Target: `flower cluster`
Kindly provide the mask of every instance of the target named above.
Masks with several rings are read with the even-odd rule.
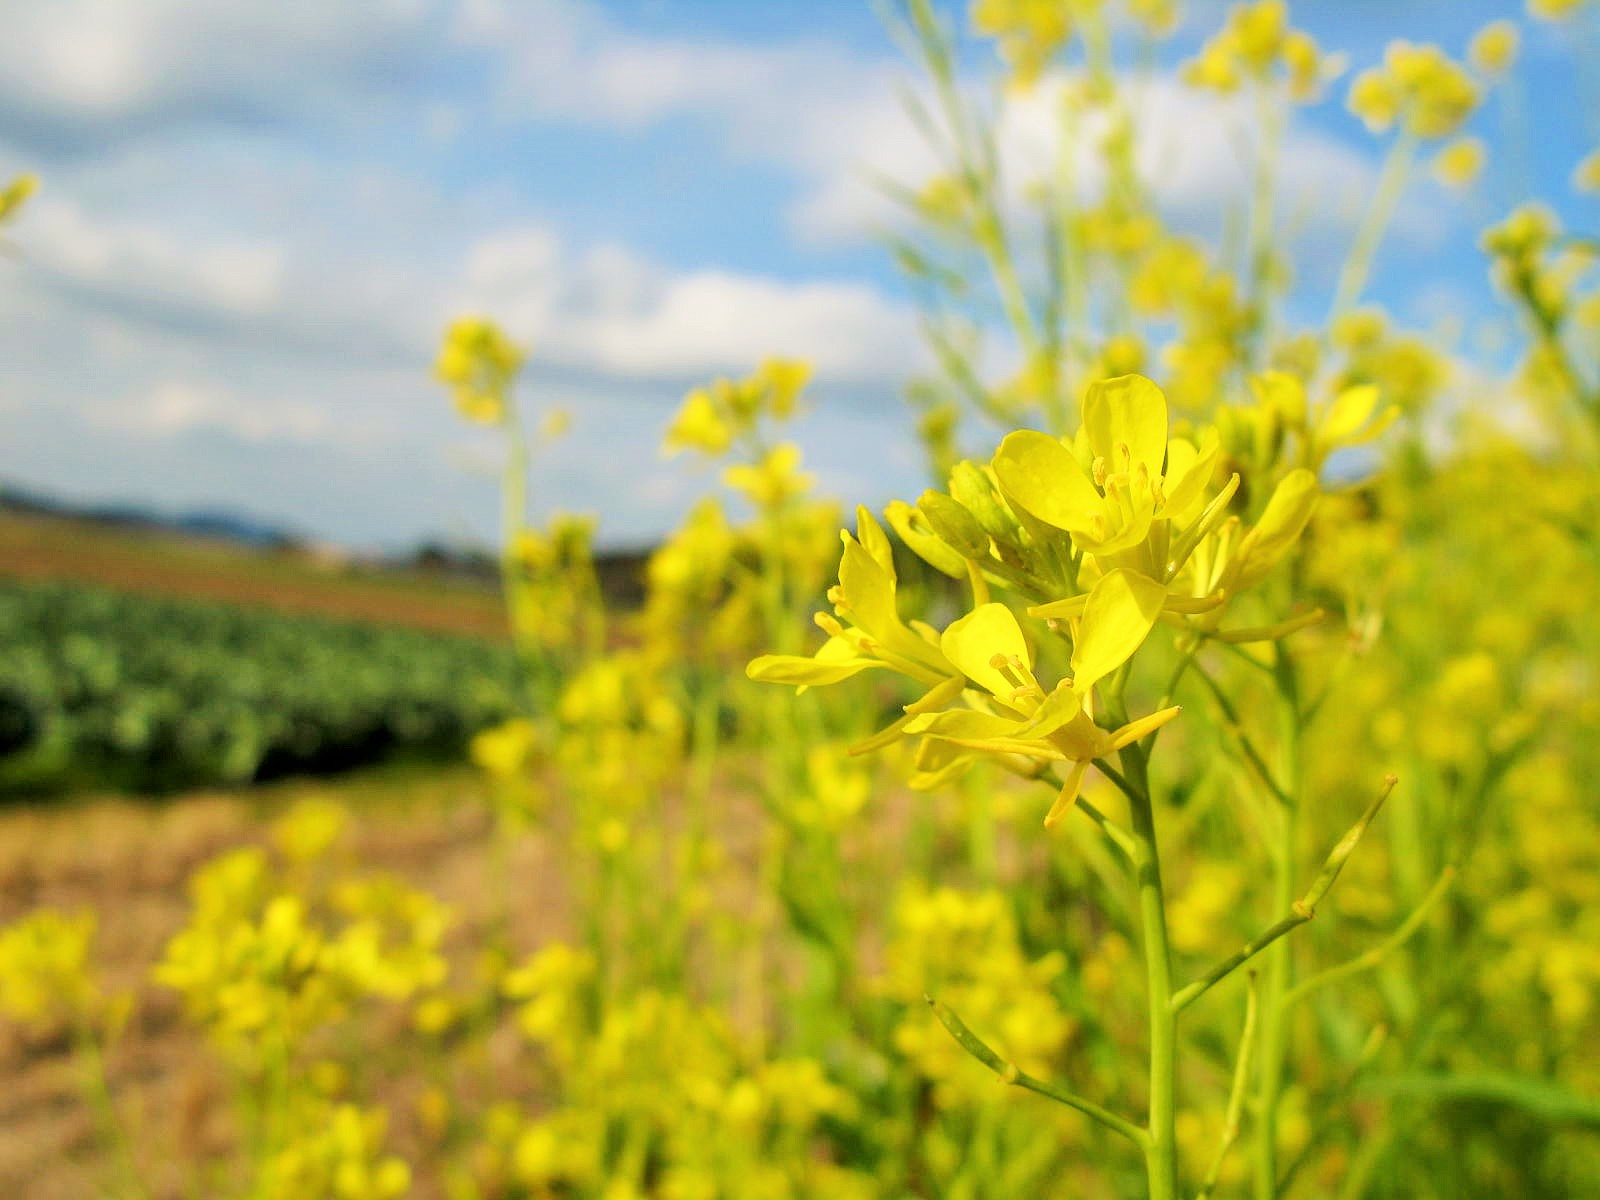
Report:
[[[1477,108],[1481,98],[1480,89],[1468,72],[1436,46],[1395,41],[1388,46],[1382,66],[1369,68],[1353,79],[1348,98],[1349,109],[1374,132],[1382,132],[1398,124],[1407,135],[1423,139],[1440,139],[1455,133]]]
[[[493,322],[481,317],[463,317],[453,322],[446,332],[444,344],[435,363],[435,375],[451,389],[458,410],[467,420],[491,425],[504,423],[508,414],[508,395],[525,360],[525,352],[511,342]]]
[[[1343,70],[1342,58],[1324,56],[1311,34],[1290,27],[1288,7],[1284,0],[1257,0],[1232,7],[1224,27],[1203,46],[1199,55],[1185,67],[1184,78],[1191,85],[1224,93],[1235,92],[1246,81],[1263,82],[1283,76],[1290,98],[1303,103],[1317,100],[1323,87]]]
[[[1071,807],[1089,765],[1153,731],[1178,713],[1172,706],[1106,727],[1096,721],[1095,687],[1121,670],[1160,620],[1226,640],[1277,637],[1277,630],[1221,630],[1221,613],[1237,595],[1262,580],[1307,524],[1318,494],[1315,474],[1301,467],[1283,475],[1256,523],[1247,527],[1227,508],[1240,483],[1237,475],[1215,488],[1220,440],[1214,430],[1195,441],[1169,437],[1166,398],[1147,378],[1126,375],[1085,389],[1080,432],[1070,443],[1033,431],[1012,432],[1001,444],[987,470],[966,462],[952,476],[949,493],[926,492],[915,507],[896,505],[888,518],[909,547],[937,570],[972,581],[976,607],[941,631],[899,616],[893,548],[872,514],[860,510],[856,535],[845,534],[837,586],[829,593],[834,611],[815,617],[828,638],[813,656],[767,655],[750,662],[751,678],[801,687],[837,683],[865,670],[888,669],[918,682],[926,691],[899,719],[859,748],[881,747],[903,735],[921,739],[914,783],[932,787],[987,756],[1033,774],[1059,763],[1068,771],[1047,825]],[[1071,645],[1069,674],[1047,688],[1034,673],[1039,656],[1012,607],[987,599],[991,585],[1008,588],[1026,602],[1026,615],[1065,635]],[[1366,425],[1377,396],[1364,389],[1340,401],[1323,426],[1342,435]]]

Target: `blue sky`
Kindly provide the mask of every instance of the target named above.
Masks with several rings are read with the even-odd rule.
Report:
[[[0,0],[0,174],[33,169],[44,185],[0,261],[0,478],[77,499],[240,509],[346,545],[398,547],[425,535],[493,536],[494,443],[458,423],[426,371],[442,322],[465,308],[492,312],[535,350],[523,403],[571,408],[575,432],[541,468],[536,506],[597,511],[610,542],[641,542],[663,531],[712,477],[657,453],[660,432],[686,385],[778,352],[816,357],[815,409],[796,432],[825,487],[872,504],[925,486],[900,395],[921,361],[911,301],[870,230],[886,218],[863,167],[914,181],[928,167],[894,95],[908,72],[870,5],[852,0],[381,0],[330,5],[323,0]],[[1527,185],[1581,224],[1589,214],[1568,201],[1567,173],[1597,137],[1594,97],[1578,85],[1570,34],[1526,22],[1513,105],[1494,104],[1478,123],[1497,151],[1482,189],[1462,199],[1419,181],[1402,209],[1374,295],[1407,323],[1453,329],[1462,354],[1496,366],[1505,339],[1473,240]],[[1339,105],[1344,89],[1300,118],[1289,141],[1290,199],[1306,264],[1294,316],[1315,319],[1381,151]],[[1434,0],[1327,0],[1294,5],[1295,21],[1364,67],[1392,36],[1438,41],[1455,54],[1488,18],[1520,15],[1520,5]],[[1177,221],[1212,230],[1239,183],[1230,157],[1202,141],[1157,189]],[[1152,109],[1155,135],[1187,141],[1217,112],[1168,85]],[[1181,59],[1218,20],[1223,6],[1196,2],[1170,57]],[[974,75],[989,62],[970,46]]]

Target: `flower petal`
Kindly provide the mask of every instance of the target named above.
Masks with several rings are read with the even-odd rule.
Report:
[[[1047,829],[1052,827],[1068,812],[1075,806],[1088,763],[1078,761],[1069,773],[1062,788],[1052,805],[1044,820],[1044,825]]]
[[[1161,476],[1167,447],[1168,421],[1165,395],[1151,380],[1139,375],[1126,375],[1089,384],[1083,399],[1083,425],[1095,457],[1107,459],[1111,470],[1118,471],[1144,465],[1152,481]],[[1124,445],[1127,449],[1127,461],[1123,455]]]
[[[1057,439],[1036,431],[1011,432],[1001,443],[992,464],[998,482],[1007,499],[1039,520],[1056,528],[1076,532],[1090,532],[1092,518],[1104,508],[1104,501],[1070,450]]]
[[[1072,659],[1074,690],[1081,696],[1096,682],[1123,664],[1139,647],[1148,635],[1162,609],[1166,596],[1166,586],[1123,567],[1104,576],[1090,592],[1081,621]]]
[[[998,656],[1007,660],[1016,658],[1031,670],[1031,658],[1019,624],[1009,608],[997,602],[979,606],[966,616],[952,623],[941,636],[940,647],[947,659],[969,679],[1004,702],[1016,689],[1016,684],[991,663]]]

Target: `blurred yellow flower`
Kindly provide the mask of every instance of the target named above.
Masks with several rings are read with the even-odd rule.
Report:
[[[1447,144],[1434,158],[1432,168],[1435,177],[1449,188],[1464,189],[1474,183],[1482,173],[1487,157],[1487,148],[1481,139],[1473,137],[1461,137]]]
[[[1527,0],[1527,9],[1530,15],[1545,21],[1562,21],[1571,17],[1588,4],[1590,0]]]
[[[1520,35],[1515,24],[1508,20],[1497,20],[1480,29],[1470,43],[1468,54],[1469,61],[1480,71],[1487,75],[1498,76],[1508,72],[1516,61],[1520,45]]]
[[[435,376],[450,387],[459,412],[468,420],[484,424],[500,424],[507,420],[509,392],[525,359],[525,353],[512,343],[495,324],[486,318],[470,316],[457,319],[447,328],[444,343],[435,364]]]
[[[38,177],[32,174],[24,174],[16,177],[9,185],[0,190],[0,222],[13,218],[23,205],[38,189]]]
[[[1596,149],[1583,158],[1574,169],[1572,182],[1575,189],[1585,192],[1600,192],[1600,149]]]
[[[1347,105],[1376,134],[1398,123],[1406,134],[1423,139],[1439,139],[1455,133],[1476,108],[1480,98],[1478,88],[1466,71],[1435,45],[1417,45],[1398,39],[1387,46],[1383,65],[1365,70],[1352,82]]]

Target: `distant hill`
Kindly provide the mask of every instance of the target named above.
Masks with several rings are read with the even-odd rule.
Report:
[[[222,540],[262,549],[290,549],[305,545],[307,539],[285,527],[229,509],[199,509],[172,515],[131,503],[78,504],[12,485],[0,483],[0,510],[67,518],[120,527],[170,531],[175,533]]]
[[[136,591],[209,597],[226,601],[415,627],[502,637],[506,633],[497,554],[491,548],[428,541],[409,552],[377,559],[314,541],[285,527],[226,509],[202,509],[171,516],[136,504],[76,504],[0,482],[0,577],[75,580]],[[643,569],[649,550],[624,550],[599,554],[596,565],[607,601],[621,610],[641,603]]]

